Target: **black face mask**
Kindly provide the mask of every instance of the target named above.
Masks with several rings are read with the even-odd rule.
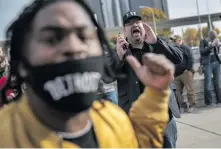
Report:
[[[25,61],[25,65],[28,70],[30,74],[23,79],[30,84],[34,92],[45,102],[55,108],[65,112],[78,113],[82,111],[86,110],[91,107],[93,102],[98,99],[97,93],[99,82],[103,74],[104,70],[104,60],[103,56],[98,57],[94,57],[81,60],[74,60],[61,63],[57,64],[53,64],[35,67],[31,66]]]

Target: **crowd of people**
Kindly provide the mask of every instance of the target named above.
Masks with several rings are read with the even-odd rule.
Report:
[[[221,102],[220,73],[220,67],[221,61],[219,55],[220,48],[221,44],[220,43],[216,32],[212,30],[208,32],[208,37],[200,41],[199,49],[200,53],[200,68],[203,69],[198,71],[202,72],[199,74],[204,74],[204,96],[205,106],[208,107],[217,107],[220,102]],[[187,112],[191,113],[196,110],[196,95],[194,83],[193,79],[194,75],[196,72],[196,70],[194,70],[194,58],[193,51],[182,42],[182,38],[178,35],[174,35],[176,36],[171,37],[172,42],[176,44],[179,47],[183,54],[183,59],[181,63],[175,66],[175,77],[174,82],[176,86],[176,96],[179,102],[181,109],[182,112]],[[183,94],[183,86],[186,89],[188,102],[184,101],[182,94]],[[215,98],[215,102],[213,99],[212,92],[212,84],[214,85]]]
[[[174,117],[180,118],[180,108],[192,113],[196,105],[196,100],[193,82],[193,76],[195,72],[193,68],[194,60],[191,50],[183,44],[180,36],[175,36],[169,41],[157,36],[149,25],[143,22],[141,16],[135,12],[129,11],[123,17],[123,34],[119,33],[116,45],[116,50],[111,49],[103,29],[99,25],[94,17],[92,10],[82,0],[35,0],[28,6],[24,10],[9,27],[6,33],[6,37],[9,41],[10,59],[0,49],[0,65],[1,77],[0,81],[1,97],[1,105],[0,118],[5,120],[0,125],[0,147],[9,148],[76,148],[153,148],[176,148],[177,134],[177,129]],[[212,71],[216,74],[220,73],[219,63],[217,56],[219,43],[215,38],[214,32],[210,31],[208,39],[201,41],[200,48],[205,77],[205,96],[206,104],[211,105],[210,88],[211,84],[210,80]],[[187,90],[189,105],[184,102],[182,95],[184,85]],[[218,93],[219,85],[215,85]],[[218,95],[217,103],[221,101]],[[212,75],[219,79],[218,75]]]

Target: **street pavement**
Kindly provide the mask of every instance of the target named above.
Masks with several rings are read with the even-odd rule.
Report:
[[[183,114],[181,118],[180,119],[176,119],[177,123],[178,131],[178,135],[177,148],[221,148],[221,106],[217,107],[209,108],[202,108],[197,110],[197,112],[190,114]]]
[[[196,113],[190,114],[182,114],[182,116],[180,119],[176,119],[177,123],[178,133],[177,148],[221,148],[221,106],[213,108],[200,108]],[[195,73],[194,77],[195,79],[200,78],[205,76],[202,75],[197,74],[199,73]],[[194,69],[198,71],[199,65],[197,61],[194,65]]]

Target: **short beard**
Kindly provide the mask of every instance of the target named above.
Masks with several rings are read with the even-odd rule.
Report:
[[[143,41],[140,39],[135,39],[134,42],[135,42],[139,43]]]
[[[131,43],[132,47],[137,48],[139,49],[143,47],[144,41],[145,40],[139,39],[133,39]]]
[[[133,43],[136,44],[140,44],[144,42],[145,41],[141,39],[143,38],[138,38],[140,39],[133,39]]]

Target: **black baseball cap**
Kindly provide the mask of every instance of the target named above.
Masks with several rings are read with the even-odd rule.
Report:
[[[126,13],[123,17],[123,22],[124,26],[125,24],[129,19],[133,18],[137,18],[141,20],[142,20],[142,17],[135,12],[130,11]]]

